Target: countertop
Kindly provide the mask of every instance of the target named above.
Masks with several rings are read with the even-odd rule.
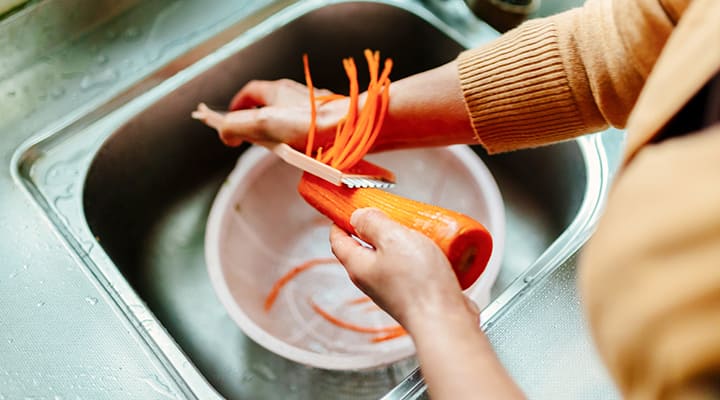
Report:
[[[49,127],[70,119],[88,105],[111,97],[164,64],[186,49],[219,31],[226,25],[270,1],[216,1],[212,8],[201,2],[150,1],[139,4],[138,0],[108,1],[67,0],[61,8],[53,0],[33,4],[0,23],[0,132],[0,302],[0,399],[24,399],[177,398],[178,394],[116,312],[106,295],[84,271],[75,255],[68,249],[46,217],[15,178],[16,151],[25,142],[39,136]],[[558,3],[547,0],[547,8],[556,12]]]

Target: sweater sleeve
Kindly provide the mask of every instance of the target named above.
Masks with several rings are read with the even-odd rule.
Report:
[[[705,130],[644,147],[619,177],[609,197],[605,213],[594,235],[583,251],[580,263],[580,287],[583,302],[598,349],[625,398],[631,400],[658,399],[720,399],[720,185],[714,184],[720,180],[720,123]]]
[[[588,0],[584,6],[547,18],[528,21],[489,44],[461,53],[458,58],[458,69],[465,102],[477,139],[489,152],[494,153],[542,145],[605,129],[609,125],[623,127],[644,83],[673,27],[675,8],[670,12],[657,0]]]

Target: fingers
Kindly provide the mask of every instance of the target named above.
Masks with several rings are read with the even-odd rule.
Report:
[[[332,251],[338,259],[345,267],[354,281],[356,276],[361,275],[370,268],[374,264],[376,255],[372,249],[365,248],[347,233],[337,226],[333,225],[330,232],[330,242]]]
[[[306,86],[298,82],[288,79],[281,79],[276,81],[256,80],[248,82],[232,99],[229,106],[230,111],[275,105],[280,105],[295,104],[308,101],[308,90]]]
[[[229,110],[232,111],[257,107],[268,105],[268,98],[273,89],[272,86],[272,82],[268,81],[253,80],[248,83],[239,90],[232,99],[229,106]]]
[[[393,247],[406,238],[408,232],[407,228],[391,219],[383,212],[374,208],[362,208],[354,211],[351,217],[350,222],[355,229],[359,237],[380,250]]]
[[[215,126],[222,141],[229,146],[239,145],[244,140],[252,141],[267,140],[285,142],[293,146],[302,146],[304,142],[304,134],[307,123],[307,116],[301,109],[293,108],[264,107],[264,108],[240,110],[226,113],[219,127]]]

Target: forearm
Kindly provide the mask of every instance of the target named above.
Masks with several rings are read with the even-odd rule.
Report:
[[[497,399],[525,399],[524,395],[512,380],[498,359],[489,341],[474,319],[450,315],[441,320],[433,319],[426,319],[421,323],[416,323],[411,329],[417,352],[417,357],[431,397],[436,400],[451,399],[476,399],[480,398]]]
[[[647,76],[673,27],[658,0],[588,0],[583,7],[543,19],[529,21],[488,44],[462,53],[458,59],[459,73],[465,99],[478,140],[492,153],[542,145],[605,129],[609,125],[623,128]]]
[[[439,146],[458,144],[477,144],[474,135],[463,97],[457,70],[457,62],[453,61],[434,69],[402,79],[392,83],[390,101],[387,114],[383,123],[382,130],[373,151],[405,148]]]

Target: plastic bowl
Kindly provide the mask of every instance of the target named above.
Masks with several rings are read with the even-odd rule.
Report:
[[[341,265],[334,264],[319,265],[299,274],[286,285],[269,311],[264,310],[265,299],[276,281],[294,267],[310,259],[332,257],[328,239],[330,222],[302,200],[296,190],[301,173],[262,148],[253,147],[243,154],[215,199],[208,219],[205,241],[205,253],[210,278],[217,295],[230,316],[249,337],[265,348],[288,359],[314,367],[333,370],[364,370],[383,366],[414,355],[414,345],[408,336],[377,343],[372,342],[373,334],[355,332],[331,324],[312,308],[312,302],[341,320],[368,327],[385,327],[397,324],[389,316],[369,303],[355,304],[351,301],[363,295],[352,283]],[[493,253],[486,269],[476,283],[465,291],[482,308],[489,302],[490,289],[498,274],[504,247],[505,227],[503,200],[493,177],[479,158],[466,146],[397,151],[371,155],[367,159],[395,172],[398,183],[392,191],[401,195],[461,212],[483,223],[493,236]]]

